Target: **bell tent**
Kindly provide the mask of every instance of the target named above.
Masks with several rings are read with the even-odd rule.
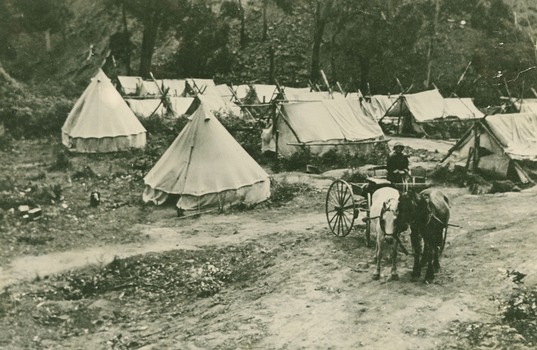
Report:
[[[62,127],[62,143],[72,151],[84,153],[101,153],[121,151],[131,148],[143,148],[146,143],[146,130],[139,121],[102,70],[99,71],[73,107]]]
[[[191,117],[189,122],[164,154],[144,178],[145,188],[143,195],[144,202],[150,202],[159,205],[165,202],[170,195],[179,197],[176,206],[183,210],[198,210],[208,208],[221,208],[241,203],[252,204],[264,201],[270,196],[270,185],[269,176],[227,131],[210,110],[202,103]]]

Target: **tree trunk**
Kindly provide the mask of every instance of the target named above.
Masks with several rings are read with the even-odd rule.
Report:
[[[333,33],[331,37],[331,41],[330,48],[331,52],[330,53],[331,69],[331,73],[332,77],[331,76],[332,81],[338,81],[337,76],[335,53],[335,49],[336,33]]]
[[[368,90],[369,90],[368,86],[370,67],[370,61],[369,57],[364,56],[360,55],[359,57],[360,71],[360,90],[361,90],[363,94],[367,94]]]
[[[269,48],[269,82],[270,84],[274,84],[275,82],[275,65],[274,61],[275,59],[275,55],[273,46],[271,45]]]
[[[267,12],[268,0],[264,0],[263,3],[263,24],[262,41],[266,41],[267,39],[268,30],[267,17]]]
[[[241,15],[241,19],[240,38],[240,47],[243,48],[246,46],[246,42],[245,21],[245,13],[241,0],[238,1],[238,2]]]
[[[158,12],[154,12],[148,19],[144,25],[143,37],[142,41],[141,54],[140,66],[139,75],[144,78],[150,78],[151,63],[157,36],[159,24],[159,16]]]
[[[428,88],[431,82],[432,60],[433,53],[434,47],[434,41],[436,40],[437,32],[437,27],[440,9],[440,0],[435,0],[435,13],[433,21],[431,35],[427,55],[427,66],[426,79],[424,83],[426,89]]]
[[[124,30],[124,38],[125,42],[124,43],[126,50],[125,54],[124,61],[127,71],[127,75],[132,75],[131,66],[130,34],[128,30],[127,19],[125,5],[123,4],[121,5],[122,9],[122,18]]]
[[[310,80],[315,83],[319,80],[320,72],[320,52],[324,31],[326,23],[326,19],[322,15],[322,10],[321,1],[318,0],[316,3],[314,23],[314,33],[312,51],[312,55],[310,76]]]

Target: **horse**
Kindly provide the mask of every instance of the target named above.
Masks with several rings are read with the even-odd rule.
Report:
[[[447,231],[450,215],[450,209],[449,200],[445,194],[437,189],[431,188],[418,193],[411,191],[401,194],[399,201],[399,213],[401,222],[409,224],[411,228],[411,242],[414,255],[414,264],[412,274],[412,281],[420,279],[422,264],[427,266],[425,277],[425,282],[430,284],[434,279],[434,274],[438,272],[440,268],[439,257],[445,246]],[[423,252],[422,249],[422,239],[423,241]]]
[[[373,277],[374,281],[380,279],[381,261],[385,250],[391,251],[391,262],[392,264],[390,280],[398,280],[397,267],[397,246],[400,241],[398,236],[402,230],[399,224],[398,215],[399,191],[391,187],[383,187],[373,192],[370,209],[370,226],[372,233],[376,235],[376,246],[375,255],[376,271]]]

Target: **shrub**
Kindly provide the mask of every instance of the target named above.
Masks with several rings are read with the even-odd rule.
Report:
[[[33,138],[54,135],[59,135],[64,122],[68,114],[72,107],[72,101],[60,98],[43,98],[28,96],[27,98],[16,101],[8,108],[3,108],[0,112],[0,117],[4,122],[5,128],[15,139],[26,138]]]
[[[301,183],[296,183],[280,182],[272,179],[271,184],[271,196],[269,200],[270,204],[278,206],[282,205],[290,201],[300,194],[307,193],[313,191],[313,188],[309,184]]]
[[[70,160],[68,151],[65,148],[61,147],[57,147],[55,151],[55,161],[50,168],[51,171],[62,171],[70,169],[72,166],[71,160]]]

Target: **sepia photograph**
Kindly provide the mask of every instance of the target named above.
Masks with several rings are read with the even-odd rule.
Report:
[[[0,349],[207,350],[385,350],[537,349],[537,52],[537,0],[0,0]]]

